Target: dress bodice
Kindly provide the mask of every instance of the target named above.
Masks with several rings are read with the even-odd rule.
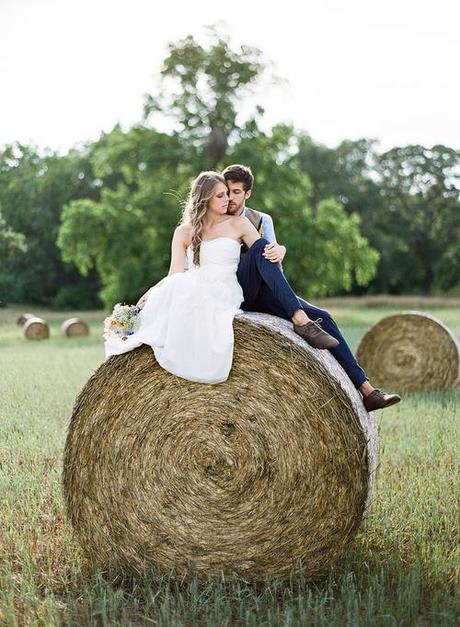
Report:
[[[196,267],[193,263],[193,252],[190,245],[187,250],[187,256],[189,268],[193,270],[209,270],[212,268],[223,271],[236,273],[240,257],[241,243],[236,239],[229,237],[219,237],[209,240],[203,240],[200,245],[200,265]]]

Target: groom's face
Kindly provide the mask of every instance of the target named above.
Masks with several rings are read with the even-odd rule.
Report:
[[[228,190],[229,198],[229,202],[228,206],[227,213],[231,215],[239,215],[242,213],[245,203],[246,199],[250,197],[252,191],[245,191],[243,182],[238,182],[227,180],[226,182]]]

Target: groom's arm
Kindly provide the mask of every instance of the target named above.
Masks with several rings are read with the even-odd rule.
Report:
[[[268,240],[269,244],[265,249],[264,256],[273,263],[281,263],[286,255],[286,247],[277,243],[273,220],[268,214],[263,214],[262,221],[263,237]]]

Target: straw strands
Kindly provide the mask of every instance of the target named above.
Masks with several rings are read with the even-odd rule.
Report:
[[[377,429],[373,416],[367,414],[356,390],[329,352],[313,350],[293,332],[290,323],[270,315],[245,313],[235,318],[235,354],[230,379],[218,385],[197,384],[175,377],[159,367],[149,346],[106,360],[88,381],[75,403],[65,447],[63,485],[67,513],[81,546],[97,565],[112,573],[141,572],[153,564],[163,572],[173,568],[182,576],[239,572],[248,580],[269,574],[287,578],[291,572],[300,572],[315,580],[324,577],[344,551],[360,525],[369,498],[377,461]]]
[[[415,310],[385,317],[369,329],[362,339],[357,351],[357,358],[374,384],[393,390],[404,390],[408,391],[446,389],[454,387],[460,379],[460,344],[453,334],[441,321],[430,315]]]

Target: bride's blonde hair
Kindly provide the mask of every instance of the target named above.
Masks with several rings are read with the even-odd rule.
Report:
[[[202,233],[204,224],[204,218],[206,214],[209,200],[213,197],[215,188],[218,183],[226,184],[224,177],[217,172],[211,171],[202,171],[195,179],[192,183],[189,195],[185,205],[182,217],[181,224],[186,224],[192,227],[192,233],[191,244],[193,255],[193,263],[199,266],[200,258],[200,246],[202,239]]]

